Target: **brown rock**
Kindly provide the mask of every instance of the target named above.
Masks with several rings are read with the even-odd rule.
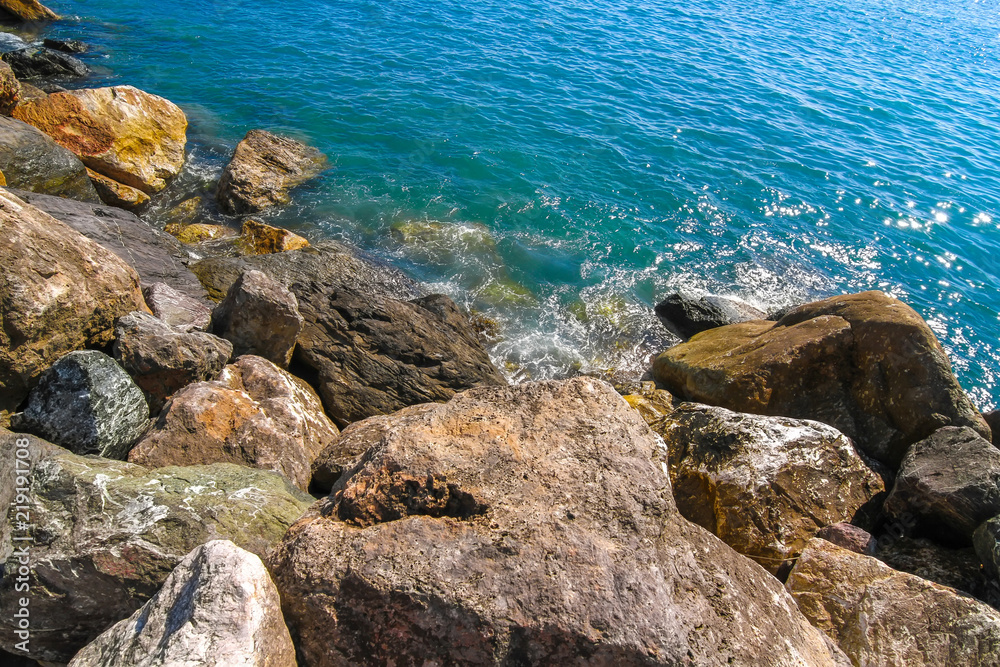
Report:
[[[308,385],[262,358],[246,355],[226,368],[218,381],[192,384],[175,394],[151,429],[133,448],[128,461],[146,466],[189,465],[226,462],[280,472],[304,491],[309,487],[312,462],[339,433],[324,413],[318,398]]]
[[[736,413],[722,408],[685,403],[652,425],[667,445],[671,481],[678,508],[685,517],[712,532],[737,551],[755,560],[771,573],[783,577],[794,559],[821,527],[862,516],[867,506],[886,491],[882,479],[867,466],[850,441],[836,429],[817,422]]]
[[[317,150],[300,142],[260,130],[251,130],[238,145],[231,161],[221,176],[217,192],[217,199],[222,210],[231,214],[257,213],[274,205],[285,204],[290,201],[288,190],[317,176],[325,168],[326,158]]]
[[[23,400],[41,373],[65,353],[88,346],[101,346],[112,342],[114,319],[134,310],[145,309],[137,274],[117,256],[46,214],[5,191],[0,191],[0,263],[4,268],[0,275],[0,413],[12,410]]]
[[[174,225],[167,225],[166,230],[183,243],[191,244],[199,243],[205,241],[236,236],[236,231],[232,228],[220,225],[201,223],[197,223],[184,226]]]
[[[318,667],[362,661],[378,664],[802,665],[847,664],[797,612],[778,582],[701,529],[680,518],[672,502],[668,478],[651,459],[656,439],[638,415],[606,384],[586,377],[567,381],[471,390],[442,405],[429,405],[355,426],[350,435],[369,449],[326,500],[320,501],[291,529],[267,561],[282,598],[284,615],[303,662]]]
[[[187,122],[185,115],[177,106],[165,99],[127,85],[107,88],[75,90],[53,93],[42,99],[27,100],[16,108],[15,117],[37,127],[77,155],[91,170],[151,195],[166,188],[167,181],[178,173],[183,165]]]
[[[995,410],[983,414],[984,419],[990,427],[992,436],[992,442],[995,447],[1000,447],[1000,410]]]
[[[226,297],[213,311],[213,329],[216,334],[232,341],[236,355],[253,354],[261,356],[283,367],[287,367],[291,360],[297,337],[303,328],[303,318],[299,312],[296,297],[282,285],[261,272],[251,270],[243,274],[230,289]]]
[[[823,540],[813,539],[803,552],[789,576],[787,587],[808,619],[838,644],[855,665],[881,666],[900,665],[916,667],[1000,664],[1000,613],[986,605],[953,590],[908,574],[897,572],[876,559],[854,553]]]
[[[105,204],[133,211],[141,210],[149,203],[150,197],[142,191],[123,184],[100,174],[88,168],[87,172],[100,198]]]
[[[837,297],[794,308],[777,323],[753,321],[708,330],[656,357],[653,375],[672,392],[691,400],[751,413],[813,419],[832,425],[853,439],[866,454],[896,468],[909,446],[945,425],[969,426],[988,438],[989,429],[952,374],[948,359],[931,330],[910,307],[877,291]]]
[[[265,254],[295,250],[309,246],[309,242],[304,238],[285,229],[272,226],[256,220],[248,219],[243,223],[241,237],[242,247],[245,254]]]
[[[816,532],[816,537],[824,539],[838,546],[860,554],[872,556],[876,551],[876,541],[870,533],[859,527],[845,522],[840,522],[823,527]]]
[[[211,323],[211,310],[201,302],[186,295],[161,282],[157,282],[143,288],[143,293],[145,300],[153,315],[179,331],[206,331]]]
[[[669,392],[656,388],[654,382],[644,382],[639,393],[623,396],[627,403],[640,414],[646,423],[651,425],[674,410],[674,398]]]
[[[0,61],[0,114],[10,116],[14,109],[21,100],[21,86],[10,66],[6,62]]]
[[[232,343],[204,332],[180,332],[152,315],[136,312],[119,319],[116,325],[115,358],[144,392],[154,416],[160,411],[169,397],[187,385],[202,381],[217,379],[233,354]]]
[[[10,15],[23,21],[39,21],[58,20],[60,16],[36,0],[0,0],[0,10]]]

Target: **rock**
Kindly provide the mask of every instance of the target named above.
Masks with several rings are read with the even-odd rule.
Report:
[[[720,296],[709,295],[700,297],[684,292],[680,292],[671,295],[655,306],[654,310],[663,325],[672,333],[685,341],[696,334],[709,329],[745,321],[766,319],[765,313],[743,302]]]
[[[199,196],[186,199],[163,214],[162,218],[166,227],[175,226],[179,229],[196,222],[203,202],[203,198]]]
[[[135,446],[128,457],[131,462],[151,467],[229,462],[280,472],[304,491],[308,489],[313,461],[338,435],[338,430],[324,413],[318,397],[305,383],[260,357],[246,355],[226,368],[218,381],[198,383],[184,388],[175,395],[148,433]]]
[[[275,205],[287,204],[290,200],[288,190],[313,178],[325,168],[326,160],[322,153],[306,144],[261,130],[251,130],[238,145],[231,161],[223,172],[218,185],[217,200],[223,211],[232,214],[256,213]]]
[[[875,556],[895,570],[908,573],[944,586],[969,594],[994,607],[1000,602],[1000,588],[983,574],[977,554],[973,548],[951,549],[940,546],[928,540],[882,535]]]
[[[840,548],[824,540],[813,539],[803,552],[789,576],[787,587],[810,622],[828,634],[856,665],[878,666],[905,665],[909,667],[949,665],[983,665],[1000,663],[1000,613],[986,605],[953,590],[892,569],[875,559]]]
[[[987,574],[995,580],[1000,579],[1000,516],[996,516],[980,525],[973,535],[973,543],[975,551]]]
[[[5,62],[0,61],[0,113],[4,116],[9,116],[20,101],[21,99],[21,85],[10,66]]]
[[[241,275],[229,290],[226,297],[213,312],[213,329],[216,334],[232,341],[236,355],[253,354],[261,356],[283,367],[287,367],[291,360],[297,337],[302,330],[304,320],[299,312],[296,298],[289,290],[260,271],[251,270]]]
[[[125,185],[87,168],[87,173],[102,202],[108,205],[117,207],[132,211],[139,211],[149,204],[150,198],[147,194],[135,188]]]
[[[778,322],[753,321],[707,330],[657,356],[653,376],[671,392],[686,399],[750,413],[812,419],[834,426],[852,439],[864,453],[896,469],[909,445],[948,425],[969,426],[988,438],[991,432],[952,374],[948,359],[931,330],[910,307],[877,291],[837,297],[795,308]]]
[[[684,403],[652,426],[662,436],[667,447],[671,482],[678,509],[688,519],[712,532],[737,551],[755,560],[771,573],[783,577],[794,559],[818,530],[824,526],[865,516],[884,497],[885,483],[866,464],[849,440],[836,429],[817,422],[736,413],[722,408]]]
[[[987,423],[991,430],[992,442],[995,447],[1000,447],[1000,410],[994,410],[984,414],[983,417]]]
[[[870,533],[859,527],[846,522],[840,522],[819,528],[815,536],[828,541],[838,546],[863,555],[876,555],[876,541]]]
[[[128,617],[156,592],[175,566],[196,546],[215,539],[229,539],[242,548],[262,557],[307,507],[311,499],[274,473],[227,464],[150,469],[124,462],[78,456],[28,435],[32,534],[30,586],[31,596],[31,658],[64,663],[109,626]],[[14,576],[0,579],[0,647],[11,651],[17,639],[13,614],[23,593],[16,591]],[[14,479],[15,435],[0,433],[0,465],[4,480]],[[16,571],[16,555],[12,555],[11,524],[5,518],[0,526],[0,545],[8,574]],[[7,512],[10,502],[4,502],[1,512]]]
[[[22,101],[27,100],[45,98],[48,93],[26,81],[20,81],[21,91],[21,97]]]
[[[13,51],[3,52],[0,56],[12,69],[17,78],[22,79],[47,78],[79,78],[86,77],[90,72],[89,68],[80,60],[67,54],[51,49],[43,47],[29,47]]]
[[[43,47],[66,53],[77,54],[88,52],[89,48],[87,44],[81,40],[67,39],[60,39],[46,38],[43,41]]]
[[[145,393],[154,415],[158,414],[169,397],[187,385],[202,381],[217,379],[233,354],[232,344],[221,338],[202,332],[180,332],[152,315],[134,312],[119,319],[116,326],[115,358]]]
[[[0,664],[4,665],[4,667],[39,667],[39,663],[36,661],[26,657],[21,653],[15,654],[0,650]]]
[[[177,330],[185,332],[198,331],[207,331],[211,323],[211,310],[201,302],[186,295],[161,282],[157,282],[143,288],[143,293],[146,303],[153,315]]]
[[[49,94],[45,99],[23,101],[15,111],[15,117],[37,127],[80,157],[84,164],[92,170],[150,195],[163,190],[171,178],[178,174],[184,164],[187,120],[183,112],[170,101],[129,86],[116,87],[74,90]]]
[[[115,255],[48,215],[5,191],[0,191],[0,264],[5,268],[0,274],[0,311],[3,321],[0,331],[0,415],[18,407],[41,373],[65,353],[87,346],[101,346],[111,343],[115,318],[144,307],[137,274]]]
[[[236,231],[232,228],[220,225],[201,223],[175,227],[171,225],[165,229],[183,243],[190,244],[199,243],[205,241],[236,236]]]
[[[643,382],[639,393],[623,396],[627,403],[640,414],[646,423],[651,425],[674,409],[674,398],[668,391],[656,388],[655,382]]]
[[[971,546],[973,533],[980,524],[1000,513],[1000,452],[971,428],[944,427],[911,447],[903,461],[894,485],[884,506],[884,512],[889,519],[914,529],[914,534],[955,546]]]
[[[8,186],[19,189],[95,203],[99,203],[100,199],[88,175],[86,168],[74,154],[56,143],[38,129],[13,118],[0,115],[0,169],[4,173]]]
[[[309,242],[304,238],[285,229],[272,226],[256,220],[249,219],[243,222],[241,234],[241,242],[244,253],[249,254],[264,254],[296,250],[309,246]]]
[[[148,427],[149,407],[141,391],[122,368],[112,359],[99,351],[85,350],[68,353],[42,374],[36,387],[31,391],[27,408],[15,417],[15,428],[39,435],[78,454],[95,454],[108,458],[124,459],[130,447]]]
[[[114,625],[76,655],[68,667],[116,667],[192,665],[266,665],[270,667],[296,667],[295,650],[281,614],[278,594],[261,559],[226,540],[214,540],[196,548],[179,563],[164,582],[160,591],[129,618]]]
[[[675,512],[667,476],[651,459],[658,439],[609,385],[589,378],[468,390],[444,405],[430,404],[356,425],[349,433],[367,453],[340,481],[331,496],[317,503],[287,534],[266,561],[282,597],[284,614],[303,663],[319,667],[363,660],[375,664],[449,664],[754,665],[847,664],[798,613],[778,582]]]
[[[60,16],[36,0],[0,0],[0,12],[4,12],[14,17],[23,21],[39,21],[58,20]]]
[[[170,235],[149,225],[131,213],[116,208],[76,202],[67,199],[19,191],[13,191],[21,198],[63,222],[82,234],[113,252],[137,271],[144,285],[163,282],[189,297],[199,300],[205,299],[205,291],[198,279],[184,264],[188,257],[182,244]]]

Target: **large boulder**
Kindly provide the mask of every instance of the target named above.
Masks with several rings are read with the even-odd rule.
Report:
[[[22,98],[22,92],[21,85],[11,67],[6,62],[0,61],[0,113],[4,116],[9,116]]]
[[[80,60],[66,53],[43,47],[29,47],[14,51],[10,51],[0,54],[0,58],[10,66],[16,76],[20,79],[49,78],[81,78],[87,76],[90,72],[89,68]]]
[[[163,190],[171,178],[179,173],[184,163],[187,121],[183,111],[168,100],[128,85],[95,89],[84,89],[53,93],[41,99],[27,100],[15,109],[14,116],[40,129],[80,157],[84,164],[96,172],[149,194]]]
[[[318,398],[308,385],[263,358],[247,355],[226,367],[219,381],[192,384],[178,392],[167,405],[155,424],[130,452],[129,461],[147,466],[188,465],[228,462],[281,472],[303,491],[308,489],[313,461],[338,436],[338,430],[324,413]]]
[[[654,311],[663,325],[672,333],[685,341],[698,333],[713,328],[746,321],[766,319],[766,314],[750,305],[734,299],[711,295],[699,297],[685,292],[678,292],[669,296],[655,306]]]
[[[114,254],[43,212],[5,191],[0,193],[0,297],[0,416],[14,409],[23,401],[41,373],[65,353],[88,346],[102,346],[112,342],[114,321],[120,316],[144,307],[137,273]]]
[[[31,391],[27,408],[13,419],[16,429],[32,432],[77,454],[96,454],[107,458],[124,459],[129,449],[149,425],[149,408],[142,392],[123,369],[113,359],[98,351],[83,350],[68,353],[42,374],[37,385]]]
[[[15,480],[15,460],[19,475],[27,477],[32,542],[29,547],[31,563],[27,584],[30,591],[30,657],[62,664],[111,625],[130,616],[155,594],[172,570],[194,547],[214,539],[228,539],[261,558],[308,506],[311,499],[274,473],[227,464],[150,469],[124,462],[76,455],[31,436],[18,436],[0,430],[0,472],[5,480]],[[17,590],[19,542],[11,538],[25,536],[18,529],[13,514],[0,523],[0,550],[5,566],[0,585],[0,648],[11,651],[18,641],[15,613],[25,593]],[[0,486],[1,513],[7,513],[14,496],[13,483]]]
[[[3,173],[8,187],[95,203],[101,203],[85,166],[72,152],[58,144],[38,129],[14,118],[0,116],[0,169]]]
[[[866,454],[895,468],[910,445],[946,425],[969,426],[989,439],[990,430],[953,375],[946,354],[925,322],[909,306],[878,291],[832,298],[794,308],[778,322],[753,321],[707,330],[657,356],[653,375],[671,391],[689,400],[715,405],[742,412],[818,420],[833,426],[852,438]]]
[[[992,444],[970,428],[945,427],[911,446],[903,461],[891,492],[885,503],[884,511],[888,518],[914,528],[916,533],[943,543],[964,546],[971,546],[973,532],[985,521],[1000,513],[1000,452]]]
[[[147,305],[154,316],[178,330],[187,332],[196,331],[206,331],[211,323],[211,310],[202,302],[192,298],[161,282],[157,282],[143,287],[143,294]]]
[[[218,335],[232,342],[236,355],[251,354],[263,357],[282,367],[287,367],[291,360],[297,337],[302,330],[304,320],[298,309],[296,296],[281,284],[260,271],[250,270],[243,274],[230,288],[225,299],[214,309],[212,317],[213,331]]]
[[[652,426],[664,439],[674,497],[682,515],[710,531],[739,552],[753,559],[775,575],[783,576],[809,540],[822,527],[844,521],[873,520],[878,508],[869,508],[884,496],[885,486],[881,477],[870,469],[848,438],[834,428],[818,422],[745,414],[714,407],[685,402]]]
[[[1000,612],[954,590],[890,568],[876,559],[843,549],[824,540],[814,539],[805,549],[790,574],[787,585],[802,611],[811,622],[830,636],[850,658],[853,664],[877,667],[899,665],[918,667],[1000,664]]]
[[[251,130],[238,145],[230,162],[223,172],[218,185],[217,200],[223,211],[232,214],[256,213],[275,205],[288,203],[290,189],[318,175],[326,167],[326,159],[320,151],[298,141],[261,130]]]
[[[187,385],[202,381],[217,379],[233,354],[232,344],[222,338],[203,332],[183,332],[177,330],[150,314],[134,312],[119,319],[116,325],[115,357],[146,395],[154,415],[158,413],[170,396]]]
[[[281,614],[278,593],[260,559],[227,540],[214,540],[196,548],[176,566],[155,596],[131,616],[110,628],[76,655],[68,667],[171,667],[181,665],[237,665],[269,667],[296,667],[295,650]]]
[[[841,664],[842,657],[803,619],[775,579],[678,514],[671,498],[669,479],[651,458],[659,440],[608,384],[588,378],[470,390],[446,403],[413,407],[398,415],[356,425],[349,434],[369,451],[341,478],[332,495],[316,504],[288,533],[267,561],[282,598],[285,617],[304,663],[321,667],[363,660],[375,664],[442,664],[761,665]]]
[[[196,300],[205,300],[206,294],[198,279],[186,266],[189,257],[180,242],[170,235],[151,226],[133,214],[118,208],[79,202],[63,198],[15,190],[15,194],[34,206],[42,210],[114,253],[138,272],[144,286],[160,281]]]
[[[56,13],[36,0],[0,0],[0,14],[5,13],[19,20],[32,22],[54,20],[61,18]]]

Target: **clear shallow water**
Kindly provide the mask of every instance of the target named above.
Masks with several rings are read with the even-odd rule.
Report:
[[[573,372],[609,370],[638,375],[649,355],[673,342],[652,316],[651,306],[677,287],[733,295],[767,308],[862,289],[883,289],[916,307],[941,338],[966,389],[983,410],[997,404],[1000,361],[1000,117],[1000,20],[997,2],[848,0],[645,2],[632,7],[610,2],[493,2],[206,0],[157,3],[122,0],[51,0],[50,5],[76,18],[53,28],[57,35],[85,38],[98,48],[90,63],[106,67],[102,82],[133,84],[179,103],[191,119],[192,174],[213,174],[245,131],[259,126],[304,137],[331,156],[333,168],[277,220],[307,233],[345,239],[399,263],[419,278],[500,322],[502,337],[491,353],[515,377],[551,377]]]

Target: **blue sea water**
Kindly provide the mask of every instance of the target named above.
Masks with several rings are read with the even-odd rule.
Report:
[[[845,292],[879,288],[904,300],[924,316],[942,341],[964,386],[983,410],[997,404],[1000,359],[1000,19],[997,2],[968,0],[691,0],[687,2],[382,0],[177,0],[167,3],[120,0],[50,0],[49,4],[72,18],[50,29],[57,36],[84,38],[94,45],[100,83],[129,83],[167,97],[188,112],[192,155],[184,182],[215,175],[245,131],[259,126],[305,138],[331,156],[332,168],[275,219],[306,234],[344,239],[387,259],[501,324],[493,358],[515,378],[555,377],[581,371],[639,375],[650,355],[673,342],[653,317],[651,306],[677,288],[735,296],[766,309]]]

